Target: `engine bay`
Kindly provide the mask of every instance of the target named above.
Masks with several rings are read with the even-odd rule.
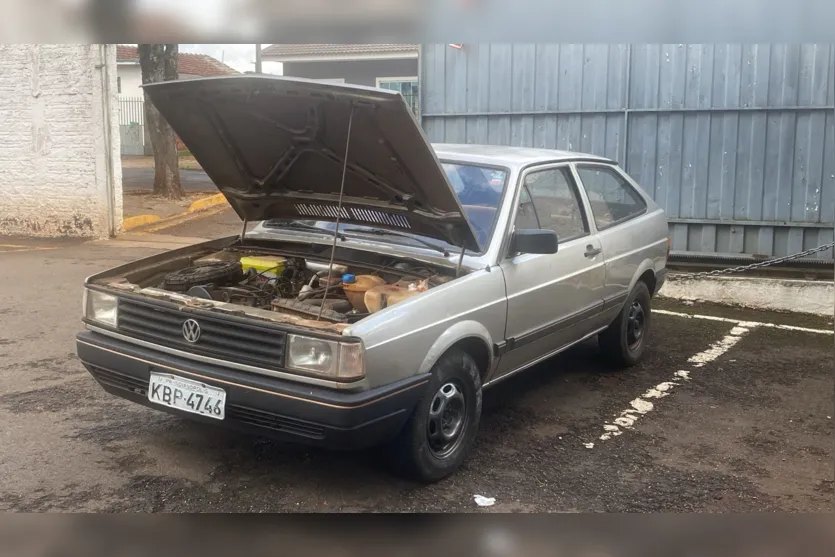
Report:
[[[156,281],[148,286],[200,299],[212,300],[281,313],[303,319],[345,324],[354,323],[369,315],[449,281],[453,278],[447,269],[434,268],[421,262],[383,259],[371,265],[335,263],[331,267],[329,262],[307,257],[278,255],[253,251],[241,251],[226,249],[194,260],[186,266],[166,273],[160,282]]]

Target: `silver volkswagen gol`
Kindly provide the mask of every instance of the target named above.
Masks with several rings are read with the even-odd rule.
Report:
[[[159,83],[146,87],[149,96],[243,221],[241,235],[210,241],[136,261],[88,278],[84,287],[85,330],[76,337],[79,359],[107,392],[159,410],[290,441],[346,450],[381,445],[398,471],[428,483],[453,474],[473,447],[482,408],[482,390],[595,335],[604,356],[619,366],[633,366],[644,354],[651,323],[651,299],[664,282],[669,248],[666,215],[615,162],[597,156],[548,150],[474,145],[430,145],[401,96],[391,91],[264,76],[238,76]]]

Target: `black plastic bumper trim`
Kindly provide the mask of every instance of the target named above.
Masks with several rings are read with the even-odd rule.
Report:
[[[512,351],[542,339],[550,335],[578,324],[598,314],[603,308],[603,302],[601,301],[576,312],[533,331],[517,337],[507,339],[505,351]]]

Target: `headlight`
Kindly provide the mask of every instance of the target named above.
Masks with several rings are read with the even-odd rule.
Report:
[[[92,290],[87,290],[85,294],[85,314],[86,318],[116,328],[118,324],[118,312],[117,299],[115,296]]]
[[[364,376],[364,349],[362,343],[343,343],[290,334],[288,340],[286,367],[296,370],[310,372],[340,379],[356,379]]]

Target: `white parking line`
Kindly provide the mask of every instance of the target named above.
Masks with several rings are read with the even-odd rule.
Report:
[[[690,314],[657,309],[653,309],[651,313],[655,314],[706,320],[731,323],[747,327],[762,327],[810,333],[831,335],[835,334],[835,330],[830,330],[818,329],[770,323],[749,321],[706,315]]]
[[[835,331],[761,322],[748,321],[707,315],[691,314],[658,309],[652,311],[655,314],[735,324],[728,334],[705,350],[692,356],[688,360],[693,369],[701,368],[720,357],[734,346],[753,328],[771,328],[816,334],[834,335]],[[655,405],[652,401],[667,397],[676,387],[689,380],[692,372],[688,370],[678,370],[671,379],[654,386],[629,403],[629,407],[620,412],[617,417],[603,425],[604,433],[599,437],[599,441],[604,442],[621,435],[627,430],[632,429],[640,418],[655,409]],[[586,448],[593,449],[594,443],[583,443]]]
[[[687,370],[678,370],[670,380],[659,384],[650,389],[639,397],[631,401],[628,408],[620,412],[615,419],[603,425],[604,433],[599,437],[599,441],[606,441],[623,434],[625,430],[630,430],[641,417],[651,412],[656,407],[652,401],[666,397],[672,392],[675,387],[690,379],[691,371]],[[757,327],[757,324],[746,323],[747,327],[737,324],[724,338],[713,344],[707,349],[690,357],[688,361],[695,368],[700,368],[720,357],[737,344],[750,329],[749,327]],[[584,445],[588,448],[588,443]]]

